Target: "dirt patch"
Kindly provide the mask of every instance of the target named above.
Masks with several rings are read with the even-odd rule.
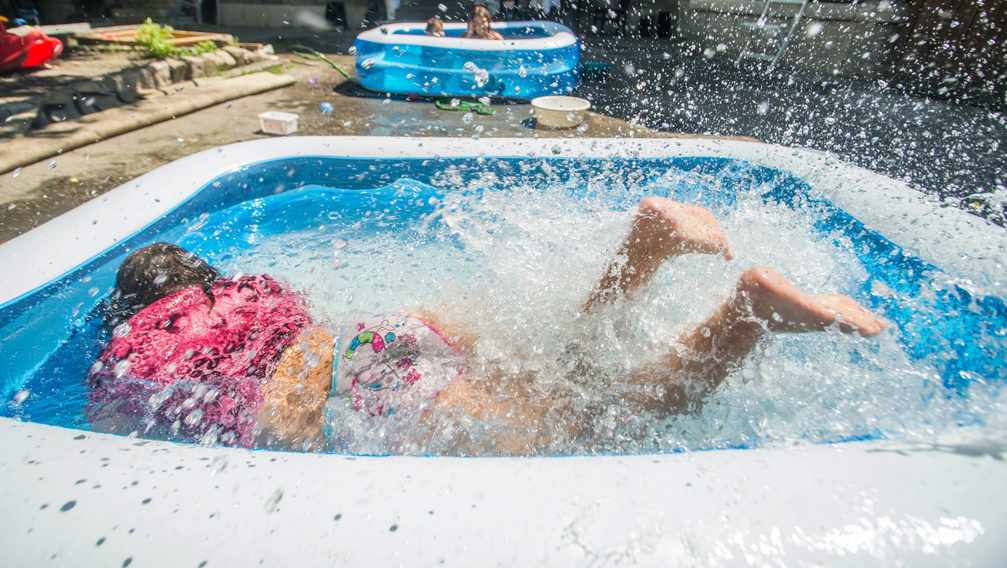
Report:
[[[108,175],[104,177],[95,177],[82,180],[75,177],[56,177],[48,181],[41,195],[27,199],[22,199],[6,203],[0,213],[0,242],[6,241],[38,226],[57,216],[62,214],[124,183],[130,179],[123,176]]]

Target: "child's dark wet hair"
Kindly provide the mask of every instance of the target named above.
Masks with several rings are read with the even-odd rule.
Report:
[[[167,243],[155,243],[134,252],[128,256],[119,269],[116,280],[116,287],[121,296],[120,301],[135,309],[141,309],[158,300],[188,287],[199,286],[208,296],[212,304],[214,299],[211,290],[212,283],[220,277],[219,272],[194,254],[178,246]]]
[[[479,16],[483,17],[489,22],[492,18],[492,14],[486,4],[476,4],[474,3],[471,7],[469,13],[469,19],[472,20]]]
[[[430,18],[427,22],[426,30],[425,31],[427,35],[444,35],[443,22],[439,17],[435,16]]]

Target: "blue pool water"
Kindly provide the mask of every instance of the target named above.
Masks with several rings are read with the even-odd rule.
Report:
[[[747,364],[700,414],[629,427],[589,446],[610,453],[747,445],[795,439],[825,442],[882,436],[913,436],[936,425],[981,425],[989,420],[1007,374],[1007,301],[967,290],[954,277],[910,255],[811,191],[804,182],[784,172],[728,159],[700,158],[608,161],[585,159],[452,159],[354,160],[331,158],[286,158],[250,166],[213,180],[189,201],[123,243],[40,289],[0,308],[0,332],[8,365],[3,368],[0,415],[83,429],[84,376],[106,340],[99,303],[112,291],[116,269],[129,251],[155,241],[176,242],[229,274],[265,272],[283,277],[305,293],[317,321],[341,321],[354,313],[449,305],[480,323],[487,358],[561,382],[562,372],[547,368],[552,354],[538,346],[575,340],[590,345],[599,362],[620,369],[633,363],[624,353],[660,350],[680,330],[704,316],[729,289],[738,272],[754,263],[772,266],[809,291],[846,293],[877,312],[891,325],[877,340],[828,334],[778,337]],[[663,195],[710,208],[732,236],[738,257],[732,264],[705,257],[678,261],[661,273],[657,288],[633,308],[614,316],[613,332],[576,328],[562,320],[576,311],[626,226],[627,212],[643,195]],[[358,444],[342,450],[374,453],[373,447]],[[605,388],[600,377],[591,388]]]

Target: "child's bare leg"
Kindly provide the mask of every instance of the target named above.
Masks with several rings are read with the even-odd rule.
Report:
[[[671,353],[633,376],[630,380],[646,387],[636,401],[650,409],[669,414],[696,410],[702,405],[703,399],[715,390],[728,375],[753,351],[764,334],[772,332],[803,332],[822,331],[838,322],[838,329],[844,333],[856,332],[865,337],[876,335],[885,329],[885,323],[851,298],[841,295],[815,295],[803,293],[779,274],[767,268],[758,266],[749,269],[740,277],[734,297],[722,305],[701,325],[682,339],[683,351]]]
[[[609,262],[599,283],[584,306],[586,312],[599,303],[610,303],[620,296],[631,293],[646,284],[664,261],[677,256],[690,253],[719,254],[730,260],[733,256],[728,239],[714,216],[707,210],[698,206],[684,204],[660,197],[648,197],[641,201],[631,227],[616,256]]]

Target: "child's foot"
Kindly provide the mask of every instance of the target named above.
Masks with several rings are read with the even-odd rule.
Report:
[[[747,298],[752,314],[767,322],[770,330],[780,332],[821,331],[839,321],[839,329],[844,333],[856,332],[865,337],[876,335],[885,329],[885,323],[871,312],[849,297],[842,295],[813,295],[802,292],[778,273],[767,268],[757,266],[749,269],[740,277],[738,285],[738,298]]]
[[[729,260],[734,257],[727,237],[717,220],[710,211],[698,206],[683,204],[663,197],[648,197],[641,201],[627,243],[631,259],[635,253],[651,257],[655,261],[662,261],[673,256],[690,253],[717,254]]]
[[[622,245],[617,258],[625,256],[623,261],[611,260],[597,287],[583,308],[588,310],[598,303],[610,303],[620,295],[628,294],[647,284],[663,262],[675,256],[690,253],[718,254],[729,260],[733,257],[727,236],[712,213],[701,207],[678,203],[666,198],[648,197],[640,202],[629,233]]]

